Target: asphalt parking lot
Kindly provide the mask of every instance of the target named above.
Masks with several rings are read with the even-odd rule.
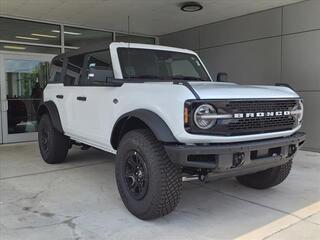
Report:
[[[0,145],[0,240],[27,239],[51,239],[60,240],[65,239],[185,239],[299,239],[320,239],[320,153],[301,151],[296,156],[291,174],[285,182],[278,186],[267,190],[255,190],[242,186],[234,179],[224,179],[203,184],[197,181],[184,182],[181,201],[176,210],[171,214],[163,218],[151,221],[141,221],[130,214],[123,205],[117,190],[114,175],[114,156],[106,153],[95,150],[82,151],[76,148],[71,150],[66,163],[55,165],[47,165],[42,161],[36,143]]]

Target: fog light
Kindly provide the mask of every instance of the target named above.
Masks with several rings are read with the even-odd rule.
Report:
[[[237,153],[233,154],[233,163],[232,167],[234,167],[232,168],[240,166],[243,162],[245,154],[242,152]]]
[[[290,157],[295,154],[296,150],[297,152],[297,147],[294,145],[290,145],[288,149],[288,157]]]

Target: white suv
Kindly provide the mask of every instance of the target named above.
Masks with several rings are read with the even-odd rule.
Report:
[[[89,146],[116,154],[116,179],[121,198],[130,212],[142,219],[152,219],[169,213],[177,206],[180,196],[183,177],[198,177],[202,180],[206,179],[207,175],[215,177],[236,176],[240,183],[255,188],[262,189],[274,186],[280,183],[288,176],[294,155],[305,139],[305,134],[298,131],[302,124],[303,106],[300,98],[291,88],[284,86],[251,86],[215,81],[211,77],[197,54],[189,50],[153,45],[121,43],[116,42],[104,47],[76,51],[60,55],[53,59],[50,71],[50,80],[44,91],[44,100],[38,111],[39,127],[39,146],[43,160],[50,164],[63,162],[71,145],[80,145],[84,150]],[[220,78],[225,75],[219,74]]]

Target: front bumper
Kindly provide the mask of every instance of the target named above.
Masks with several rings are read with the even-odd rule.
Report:
[[[165,149],[170,159],[176,164],[185,167],[205,168],[213,170],[211,171],[217,173],[234,172],[240,172],[243,174],[247,172],[258,171],[283,164],[292,158],[297,150],[303,143],[305,139],[305,133],[301,132],[297,132],[291,136],[265,140],[252,141],[236,143],[204,144],[182,145],[166,145]]]

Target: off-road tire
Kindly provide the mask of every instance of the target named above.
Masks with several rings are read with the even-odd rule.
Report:
[[[59,132],[53,127],[51,119],[48,114],[44,114],[41,118],[39,123],[38,130],[38,140],[40,152],[43,159],[46,163],[51,164],[61,163],[61,162],[65,161],[68,152],[69,146],[69,138]],[[44,134],[47,134],[46,144],[45,145]]]
[[[181,169],[170,161],[162,143],[158,141],[151,131],[147,129],[138,129],[128,132],[121,140],[118,149],[116,159],[116,170],[115,172],[118,189],[123,202],[128,210],[137,217],[144,220],[154,219],[166,215],[173,211],[179,202],[182,186],[182,182]],[[126,158],[127,154],[133,151],[136,151],[144,160],[147,170],[145,176],[148,176],[148,180],[147,189],[144,196],[140,199],[135,199],[129,189],[127,180],[125,168],[127,160]]]
[[[284,181],[286,179],[290,172],[292,164],[292,160],[289,160],[288,162],[282,165],[262,171],[256,173],[240,176],[238,176],[237,179],[240,183],[246,186],[257,189],[264,189],[272,187],[277,185]]]

